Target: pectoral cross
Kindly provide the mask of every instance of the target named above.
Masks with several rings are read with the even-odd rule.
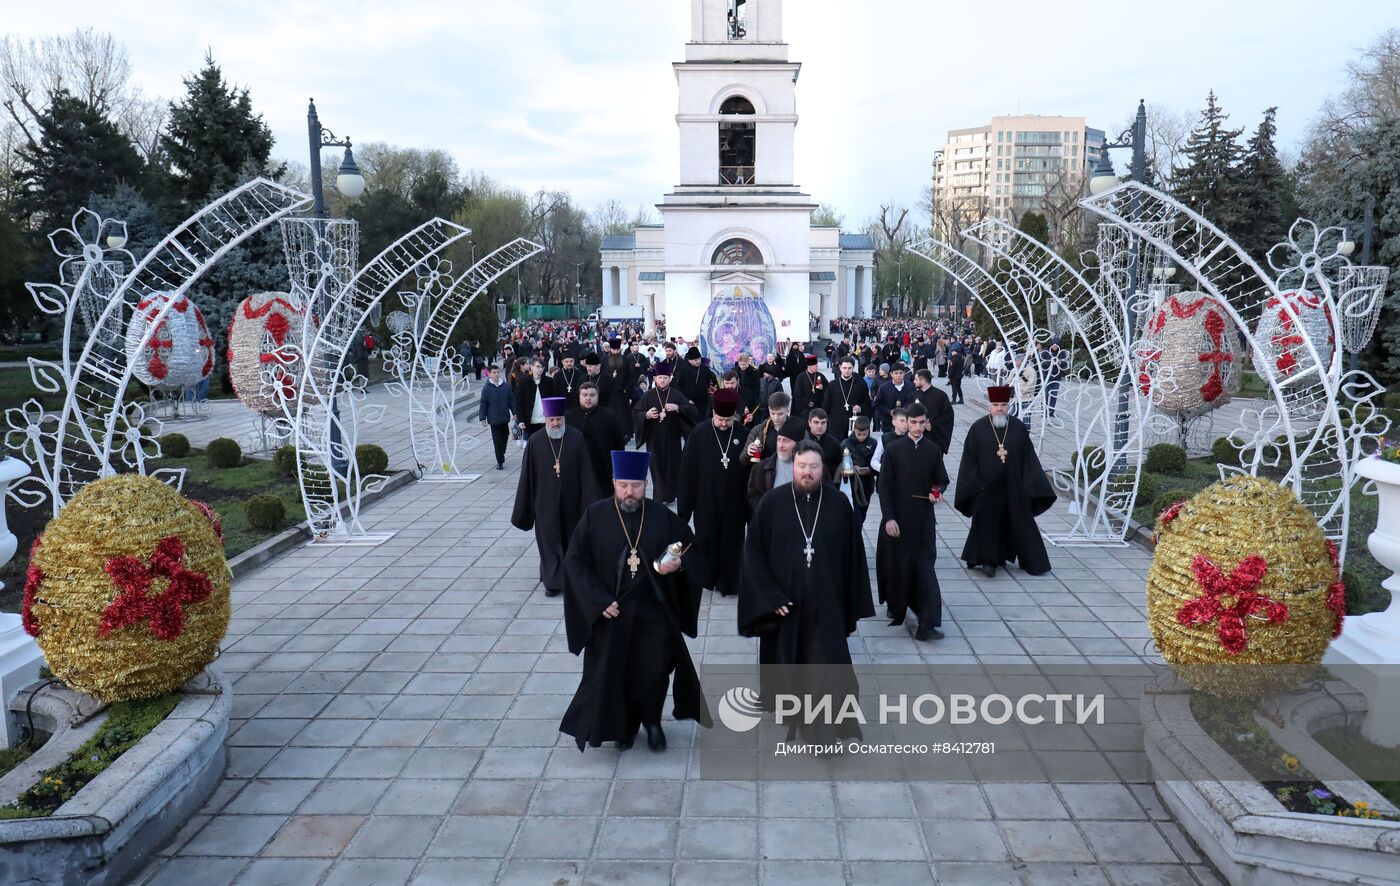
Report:
[[[722,456],[721,460],[722,466],[726,471],[731,463],[726,451]]]
[[[632,548],[626,562],[631,572],[631,577],[636,578],[641,562],[636,549]]]
[[[806,564],[809,569],[812,564],[813,558],[815,551],[810,541],[805,546],[803,550],[806,556]]]
[[[997,453],[1002,463],[1006,463],[1008,454],[1004,444],[999,444],[997,451]]]
[[[553,467],[557,479],[561,476],[561,466],[559,458],[556,458]]]

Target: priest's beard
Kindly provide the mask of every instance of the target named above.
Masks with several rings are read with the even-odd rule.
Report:
[[[564,438],[566,430],[567,429],[563,426],[556,428],[550,427],[546,427],[546,432],[549,439],[554,440],[560,440]]]
[[[990,421],[993,427],[998,430],[1005,429],[1009,423],[1009,419],[1007,415],[1003,414],[994,414],[990,416]]]
[[[642,502],[640,499],[636,500],[631,500],[623,498],[618,498],[617,503],[622,512],[629,514],[637,513],[642,508]]]

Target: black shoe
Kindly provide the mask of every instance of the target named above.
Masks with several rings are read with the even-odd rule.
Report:
[[[633,738],[628,739],[616,742],[616,747],[621,751],[626,751],[631,749],[633,745]]]
[[[644,726],[647,737],[648,748],[654,752],[660,752],[666,750],[666,739],[664,733],[660,724],[648,724]]]
[[[988,564],[984,564],[981,568],[981,570],[986,577],[990,578],[995,576],[997,569],[996,565]]]
[[[545,593],[547,597],[556,597],[560,595],[562,591],[558,589],[546,589]]]
[[[921,627],[915,632],[914,636],[917,641],[924,642],[943,639],[945,634],[935,627]]]
[[[499,462],[496,466],[497,471],[498,470],[504,470],[504,464]]]
[[[889,622],[889,626],[900,626],[904,624],[905,620],[905,616],[901,616],[897,618],[892,618]]]

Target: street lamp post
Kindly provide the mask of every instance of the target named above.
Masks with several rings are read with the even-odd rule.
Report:
[[[1132,181],[1141,184],[1145,183],[1146,159],[1145,155],[1147,118],[1144,99],[1140,101],[1133,124],[1114,141],[1103,142],[1090,184],[1091,193],[1101,193],[1118,184],[1119,180],[1109,156],[1109,149],[1130,148],[1132,155],[1130,171]],[[1117,473],[1125,466],[1125,451],[1128,441],[1132,392],[1131,349],[1126,346],[1123,358],[1128,364],[1120,373],[1117,395],[1118,402],[1114,423],[1114,446],[1119,458],[1111,468]],[[1139,286],[1141,247],[1140,238],[1134,236],[1132,242],[1124,316],[1123,342],[1130,345],[1138,325],[1136,295]],[[1129,194],[1128,218],[1135,223],[1140,219],[1141,199],[1137,190]]]
[[[343,147],[345,152],[337,174],[336,187],[341,194],[352,200],[364,194],[365,182],[355,162],[350,137],[340,140],[320,123],[313,97],[308,106],[308,133],[311,185],[314,202],[314,217],[320,221],[328,218],[323,187],[320,152],[325,147]],[[331,412],[330,444],[333,453],[342,450],[342,436],[340,431],[338,397],[332,397]],[[322,265],[329,259],[325,224],[318,224],[314,241]],[[342,478],[348,475],[348,459],[343,456],[331,458],[331,470]],[[322,323],[327,322],[330,306],[324,286],[321,286],[319,308]]]
[[[581,289],[581,268],[584,263],[580,262],[574,262],[573,265],[575,269],[575,290],[576,302],[579,313],[579,319],[582,319],[583,296]]]

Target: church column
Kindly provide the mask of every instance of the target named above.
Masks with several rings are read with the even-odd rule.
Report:
[[[844,316],[853,318],[860,316],[858,312],[859,304],[856,269],[853,265],[843,269],[845,276],[842,295],[842,301]]]
[[[831,312],[835,302],[834,292],[819,292],[818,296],[819,302],[819,320],[818,327],[820,337],[829,338],[831,334]]]
[[[869,268],[859,267],[857,275],[859,288],[858,295],[860,302],[860,317],[870,317],[873,313],[873,284],[872,275]]]
[[[656,332],[655,301],[654,295],[642,295],[639,300],[643,309],[644,319],[644,335],[655,337]]]
[[[615,291],[617,305],[624,306],[629,304],[629,286],[631,269],[626,267],[618,269],[619,276],[616,290]]]
[[[602,273],[603,301],[603,306],[610,306],[615,304],[615,276],[618,270],[613,267],[605,267]]]

